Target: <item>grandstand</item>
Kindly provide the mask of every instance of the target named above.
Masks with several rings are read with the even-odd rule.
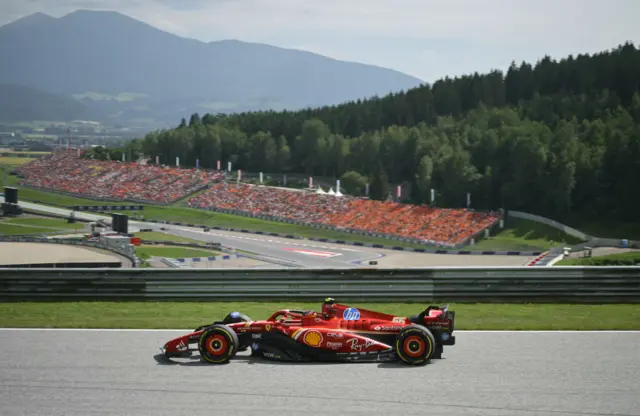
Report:
[[[384,201],[380,201],[326,193],[294,192],[283,189],[244,184],[216,183],[206,191],[188,200],[186,204],[193,208],[207,209],[235,210],[255,216],[272,217],[309,224],[318,224],[340,229],[383,234],[418,240],[426,243],[452,246],[462,243],[493,224],[500,218],[500,214],[495,212],[485,213],[476,212],[465,209],[446,209]]]
[[[208,185],[222,178],[223,173],[191,169],[185,169],[154,165],[143,165],[133,162],[100,161],[78,157],[76,150],[60,150],[23,165],[16,170],[24,176],[21,185],[108,200],[118,200],[141,201],[152,203],[168,204],[185,197],[204,188]]]
[[[224,174],[220,172],[110,161],[99,161],[81,158],[75,150],[62,150],[23,165],[19,170],[23,177],[22,185],[68,193],[82,197],[110,200],[123,200],[166,204],[185,198],[194,193],[209,188],[204,192],[187,200],[187,205],[195,209],[218,210],[290,222],[320,226],[326,228],[384,235],[443,246],[454,246],[466,243],[471,238],[497,222],[502,214],[495,212],[477,212],[466,209],[448,209],[406,204],[390,201],[378,201],[344,195],[332,192],[303,192],[241,183],[233,184],[222,182]]]

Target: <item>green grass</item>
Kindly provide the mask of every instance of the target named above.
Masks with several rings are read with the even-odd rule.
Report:
[[[26,302],[22,303],[0,303],[0,327],[65,327],[88,328],[133,328],[190,329],[222,318],[231,311],[240,311],[255,319],[265,319],[279,308],[320,310],[321,302],[310,303],[282,302],[265,303],[255,302],[240,303],[218,302],[187,303],[177,302],[75,302],[55,303]],[[580,305],[450,304],[451,310],[456,310],[456,329],[462,330],[640,330],[640,308],[636,305]],[[393,303],[389,304],[371,304],[364,303],[353,305],[403,316],[414,314],[425,308],[424,304]]]
[[[208,250],[170,246],[149,246],[143,245],[135,248],[135,252],[138,257],[145,260],[153,256],[159,257],[178,258],[205,257],[222,254],[220,252],[212,250]]]
[[[160,232],[139,232],[134,234],[135,236],[140,238],[144,240],[153,241],[181,242],[190,243],[194,243],[203,244],[206,242],[202,241],[193,239],[164,233]]]
[[[508,217],[505,221],[505,228],[495,235],[488,239],[484,239],[477,243],[476,248],[486,250],[498,250],[503,249],[527,251],[540,250],[547,250],[555,246],[575,245],[583,241],[564,233],[558,229],[532,221]]]
[[[66,231],[83,230],[83,224],[79,223],[74,223],[70,224],[61,219],[43,218],[32,218],[26,217],[22,218],[0,219],[0,234],[14,235],[29,234],[49,233],[58,231],[62,232]]]
[[[554,264],[554,266],[607,266],[628,265],[632,266],[640,263],[640,252],[622,252],[624,253],[619,253],[600,256],[596,256],[584,258],[566,258]]]
[[[606,221],[594,221],[588,218],[575,217],[565,220],[566,225],[570,226],[587,234],[603,238],[640,240],[640,221],[621,221],[614,218],[607,218]]]
[[[31,151],[27,150],[23,151],[17,151],[9,149],[10,150],[2,150],[0,153],[5,154],[21,155],[36,156],[42,156],[47,155],[52,153],[48,151]]]
[[[15,166],[19,166],[29,162],[35,160],[35,158],[17,157],[4,156],[0,156],[0,165],[10,167]]]
[[[31,227],[15,226],[9,225],[5,223],[0,223],[0,234],[11,235],[34,234],[40,234],[45,233],[54,232],[55,230],[48,229],[36,227]]]
[[[13,225],[21,225],[37,227],[53,228],[62,229],[84,229],[84,223],[69,223],[64,219],[49,218],[33,217],[18,217],[1,221]]]

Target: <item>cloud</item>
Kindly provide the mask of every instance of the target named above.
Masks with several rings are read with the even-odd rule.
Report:
[[[175,34],[207,41],[231,38],[273,44],[278,46],[303,48],[339,59],[351,60],[394,68],[430,81],[447,74],[453,75],[506,67],[513,60],[534,61],[546,54],[556,57],[611,48],[628,40],[640,43],[640,1],[636,0],[540,0],[532,1],[494,0],[322,0],[1,0],[0,16],[6,16],[7,22],[39,10],[57,17],[79,8],[88,9],[115,10]]]

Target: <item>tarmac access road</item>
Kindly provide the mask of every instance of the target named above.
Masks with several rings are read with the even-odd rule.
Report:
[[[316,242],[311,240],[289,239],[237,232],[214,230],[206,232],[201,229],[174,225],[129,221],[129,227],[159,231],[164,227],[166,233],[189,238],[205,242],[210,241],[229,247],[259,255],[261,260],[278,264],[282,267],[317,268],[335,268],[376,267],[367,265],[370,260],[377,260],[380,267],[397,267],[401,268],[414,267],[457,266],[524,266],[534,257],[516,256],[444,255],[388,250],[364,247]],[[71,211],[66,209],[20,201],[20,205],[28,209],[62,215],[69,215]],[[92,221],[103,219],[111,220],[109,216],[84,212],[76,212],[75,217]]]
[[[217,366],[202,363],[196,353],[194,358],[165,361],[158,356],[162,343],[189,331],[85,330],[0,330],[0,403],[2,416],[22,416],[151,415],[155,416],[206,415],[298,416],[304,414],[368,415],[527,416],[640,416],[640,332],[592,332],[456,331],[456,346],[445,348],[444,358],[422,367],[410,367],[399,363],[319,364],[289,364],[249,358],[245,352],[227,365]],[[202,316],[203,323],[212,321],[216,317]]]

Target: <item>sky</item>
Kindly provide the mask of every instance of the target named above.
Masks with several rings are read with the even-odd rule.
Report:
[[[310,51],[337,59],[371,64],[398,70],[430,83],[440,78],[496,69],[506,70],[512,61],[534,63],[545,55],[560,59],[570,54],[593,53],[613,48],[627,41],[640,46],[640,0],[373,0],[47,0],[0,0],[0,26],[38,11],[57,18],[78,9],[117,11],[175,34],[208,42],[225,39],[236,39]]]

